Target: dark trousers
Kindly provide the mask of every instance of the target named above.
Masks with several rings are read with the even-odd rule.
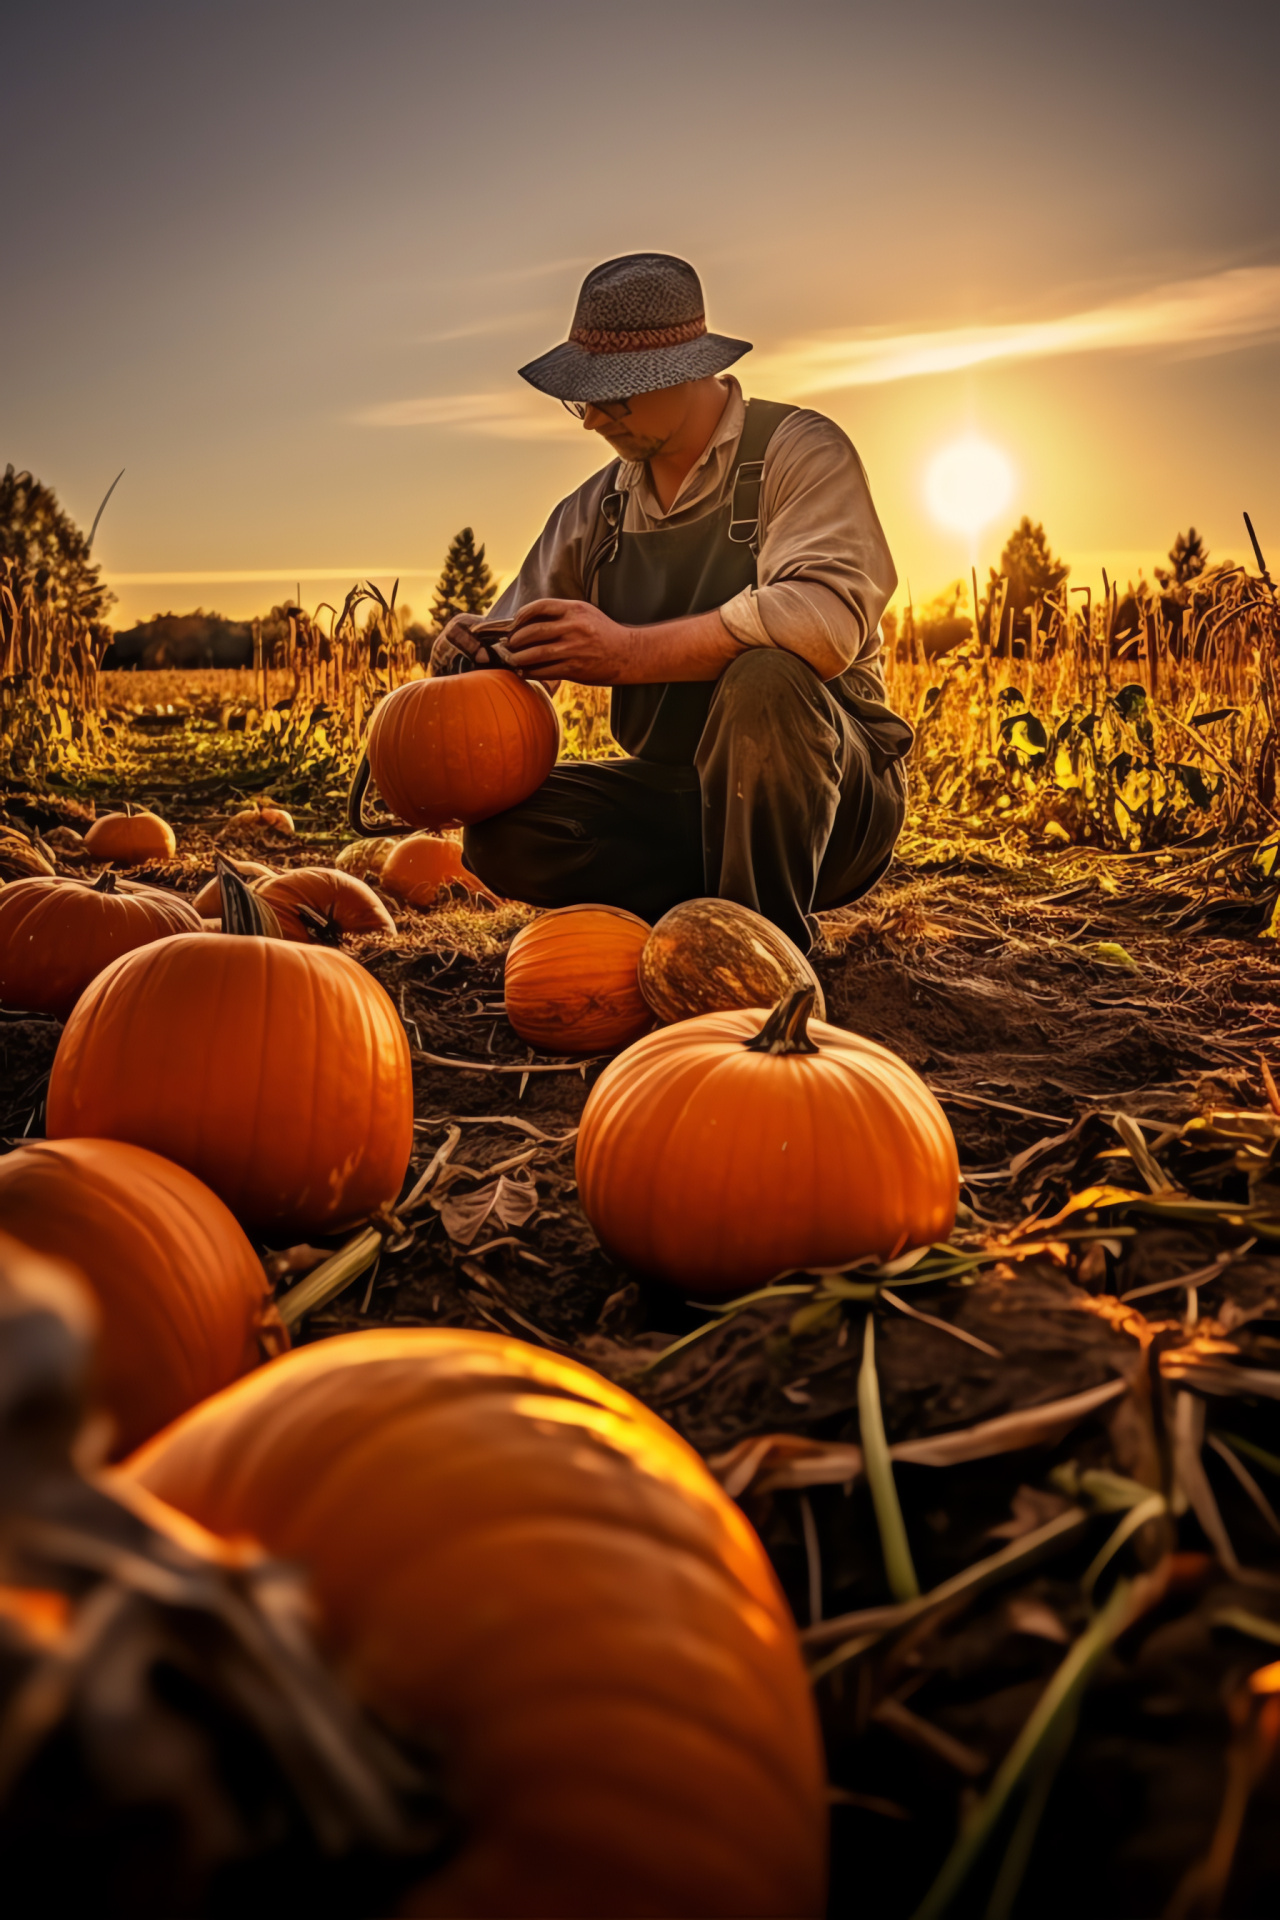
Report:
[[[886,869],[905,814],[905,783],[900,764],[886,764],[863,729],[800,658],[783,650],[757,649],[738,656],[720,676],[692,769],[637,760],[563,763],[524,804],[466,829],[465,862],[496,894],[546,908],[595,902],[623,907],[652,922],[681,900],[707,895],[731,899],[764,915],[807,952],[816,930],[812,911],[846,903],[869,889]]]

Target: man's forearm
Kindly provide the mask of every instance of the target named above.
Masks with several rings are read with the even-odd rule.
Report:
[[[627,628],[630,640],[623,671],[614,684],[637,684],[715,680],[731,661],[749,648],[734,636],[722,622],[718,609],[703,614],[687,616],[653,625]]]

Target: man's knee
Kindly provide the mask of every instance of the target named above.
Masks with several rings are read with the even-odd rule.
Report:
[[[740,655],[721,674],[697,756],[700,770],[709,755],[731,742],[734,752],[752,745],[764,754],[772,754],[776,742],[785,741],[791,753],[807,738],[825,759],[834,753],[838,736],[833,721],[831,700],[814,671],[802,660],[785,650],[760,648]]]
[[[811,667],[794,653],[782,648],[751,648],[733,660],[721,674],[712,704],[740,709],[766,711],[776,701],[792,704],[798,700],[813,704],[822,702],[821,683]]]

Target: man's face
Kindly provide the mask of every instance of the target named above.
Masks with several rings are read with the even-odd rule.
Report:
[[[589,403],[583,420],[585,428],[600,434],[620,457],[631,462],[643,462],[659,454],[677,432],[688,410],[688,382],[677,386],[631,397],[626,403],[628,410],[621,419],[613,417],[622,404],[601,408]]]

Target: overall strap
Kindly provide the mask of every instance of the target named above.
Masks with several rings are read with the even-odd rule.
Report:
[[[616,558],[620,541],[628,496],[627,491],[618,489],[617,484],[622,462],[616,460],[607,476],[606,491],[601,500],[596,534],[583,567],[583,590],[586,601],[592,601],[597,577],[601,568]]]
[[[754,399],[747,403],[746,416],[738,448],[739,462],[734,475],[731,512],[728,536],[730,542],[749,546],[753,554],[758,554],[760,508],[765,456],[773,435],[783,420],[797,409],[793,405]]]

